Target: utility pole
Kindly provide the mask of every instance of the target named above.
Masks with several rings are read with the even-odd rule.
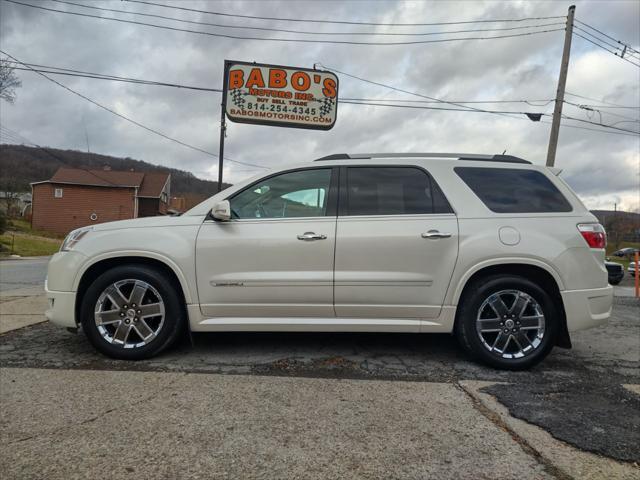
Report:
[[[560,124],[562,112],[566,82],[570,53],[575,11],[575,5],[571,5],[568,10],[567,22],[565,32],[564,46],[556,97],[547,155],[546,165],[551,167],[554,166],[558,141]]]

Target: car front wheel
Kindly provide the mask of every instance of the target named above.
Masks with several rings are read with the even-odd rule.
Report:
[[[535,283],[523,277],[508,275],[485,278],[469,287],[463,298],[459,309],[456,330],[459,341],[464,348],[485,363],[497,368],[512,370],[526,369],[540,362],[549,354],[554,344],[559,321],[557,309],[550,295]]]
[[[84,332],[97,350],[110,357],[118,359],[135,360],[149,358],[156,355],[169,346],[177,339],[185,319],[180,298],[174,286],[164,273],[157,269],[142,265],[126,265],[113,268],[100,275],[90,286],[83,297],[81,309],[81,320]]]

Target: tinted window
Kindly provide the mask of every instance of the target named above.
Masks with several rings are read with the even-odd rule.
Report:
[[[271,177],[257,183],[233,197],[230,201],[233,218],[243,219],[248,218],[281,218],[325,216],[331,177],[331,169],[317,169],[291,172]]]
[[[452,213],[451,208],[440,190],[427,173],[420,169],[408,167],[349,167],[347,171],[347,215],[393,215],[443,213]]]
[[[572,208],[563,195],[544,174],[534,170],[491,168],[465,167],[456,167],[455,171],[483,202],[491,210],[498,213],[527,213],[550,212],[570,212]]]

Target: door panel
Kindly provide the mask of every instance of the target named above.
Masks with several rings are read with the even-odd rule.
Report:
[[[337,227],[335,282],[335,308],[337,317],[404,318],[434,318],[439,315],[455,264],[458,250],[458,225],[456,215],[410,216],[395,216],[367,217],[339,217]],[[447,238],[423,238],[422,234],[432,230],[452,234]]]
[[[214,317],[235,316],[244,317],[313,316],[333,317],[333,276],[336,217],[307,219],[285,219],[219,222],[207,221],[202,226],[197,240],[196,265],[198,288],[203,315]],[[298,240],[298,236],[311,231],[327,238],[315,240]]]

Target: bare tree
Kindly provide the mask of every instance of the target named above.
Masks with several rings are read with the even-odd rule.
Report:
[[[10,103],[14,102],[16,98],[16,94],[15,89],[21,87],[22,83],[15,73],[15,68],[4,59],[0,59],[0,98]]]

